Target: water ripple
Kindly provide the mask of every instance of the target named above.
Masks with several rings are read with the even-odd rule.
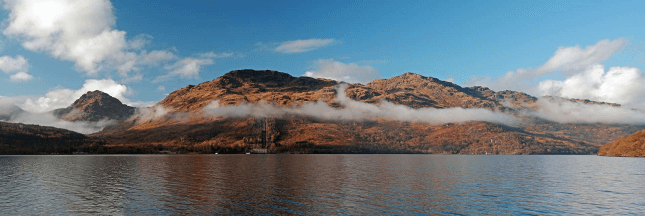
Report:
[[[456,215],[490,214],[495,215],[518,214],[535,215],[590,214],[639,214],[645,211],[645,183],[641,178],[645,173],[645,160],[588,156],[485,156],[437,155],[178,155],[174,156],[154,155],[136,156],[0,156],[0,208],[3,214],[46,214],[199,214],[298,214],[335,215],[339,214]]]

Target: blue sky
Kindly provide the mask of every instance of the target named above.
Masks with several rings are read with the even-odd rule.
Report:
[[[0,55],[15,59],[21,56],[28,62],[17,69],[6,68],[0,75],[0,95],[13,99],[24,108],[39,111],[63,106],[84,90],[110,88],[123,100],[134,105],[148,105],[164,98],[166,94],[187,85],[212,80],[231,70],[248,68],[277,70],[297,76],[304,75],[344,79],[351,82],[366,82],[375,78],[387,78],[407,72],[451,80],[460,85],[483,84],[500,91],[507,86],[494,82],[511,71],[538,69],[551,59],[559,48],[579,46],[582,51],[588,51],[597,45],[599,52],[608,52],[599,44],[604,40],[616,42],[611,52],[584,65],[572,72],[565,65],[543,73],[530,83],[519,83],[507,87],[535,94],[549,93],[567,97],[576,97],[636,104],[642,102],[641,97],[625,95],[614,96],[599,88],[599,93],[589,94],[577,93],[567,89],[581,87],[566,84],[578,74],[589,74],[593,65],[602,65],[606,74],[615,66],[636,69],[637,79],[627,75],[622,78],[639,83],[645,55],[645,29],[639,21],[645,20],[645,3],[641,1],[355,1],[283,1],[277,2],[255,1],[214,1],[206,2],[102,0],[88,0],[83,4],[68,4],[64,0],[50,1],[59,4],[44,12],[29,9],[42,6],[42,2],[5,0],[4,4]],[[79,50],[79,40],[100,37],[103,32],[109,32],[111,43],[125,46],[116,50],[105,47]],[[126,54],[138,56],[134,68],[123,72],[118,70],[130,59]],[[59,19],[63,21],[50,23],[36,30],[29,24]],[[144,55],[158,50],[159,57],[144,63]],[[489,77],[487,82],[467,82],[474,77]],[[90,85],[87,80],[103,80],[102,84]],[[31,77],[18,78],[17,74],[24,71]],[[603,86],[604,80],[597,83],[590,81],[585,84]],[[183,66],[191,64],[198,66],[189,70]],[[45,43],[36,39],[54,39]],[[102,11],[98,13],[81,13],[85,11]],[[21,22],[21,17],[30,22]]]

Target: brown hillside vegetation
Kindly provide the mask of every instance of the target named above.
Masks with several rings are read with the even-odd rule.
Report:
[[[485,122],[468,122],[437,125],[370,118],[360,121],[338,120],[322,120],[307,116],[291,115],[279,117],[205,117],[199,113],[213,101],[219,101],[220,106],[229,106],[258,103],[262,101],[282,107],[296,107],[308,102],[321,101],[333,107],[343,108],[335,102],[338,81],[305,77],[297,78],[285,73],[269,71],[241,70],[230,72],[212,81],[185,87],[170,94],[155,106],[169,108],[171,113],[162,118],[143,121],[137,117],[90,136],[109,141],[107,145],[116,147],[131,146],[162,151],[243,152],[255,147],[267,147],[271,152],[366,153],[429,153],[452,154],[594,154],[602,144],[642,129],[642,126],[594,124],[562,124],[519,115],[518,111],[526,109],[537,109],[536,98],[521,92],[509,91],[496,92],[484,87],[463,88],[457,85],[429,77],[408,73],[388,79],[376,80],[365,85],[349,84],[345,92],[350,99],[378,105],[382,100],[415,108],[446,108],[455,107],[499,110],[516,115],[526,121],[518,125],[510,126]],[[596,102],[571,99],[572,102],[591,103]]]
[[[623,137],[615,141],[602,146],[598,152],[598,156],[606,156],[629,157],[645,157],[645,130],[641,130],[636,133]]]

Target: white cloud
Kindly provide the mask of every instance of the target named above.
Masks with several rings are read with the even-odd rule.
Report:
[[[579,45],[571,47],[560,47],[548,61],[536,69],[519,69],[515,71],[510,71],[500,78],[494,79],[487,77],[474,77],[465,82],[465,86],[485,86],[495,90],[513,90],[522,91],[533,94],[538,92],[534,80],[541,77],[554,72],[560,71],[567,76],[578,74],[606,60],[617,52],[623,49],[627,42],[625,39],[617,39],[612,41],[607,40],[603,40],[593,45],[586,46],[583,50]]]
[[[152,120],[154,120],[162,117],[170,113],[171,109],[168,109],[162,106],[154,106],[150,107],[142,108],[136,110],[135,116],[139,117],[137,118],[137,124]]]
[[[210,65],[214,64],[214,60],[210,59],[185,58],[176,62],[174,64],[163,67],[170,72],[165,75],[157,77],[153,82],[158,82],[165,81],[173,77],[178,76],[182,78],[186,78],[199,79],[199,73],[204,66]]]
[[[166,91],[166,88],[162,85],[161,85],[157,87],[157,91]]]
[[[336,41],[333,39],[309,39],[305,40],[296,40],[283,42],[277,47],[274,50],[278,52],[285,53],[301,53],[311,51],[331,44]]]
[[[0,57],[0,70],[1,70],[6,73],[12,73],[16,72],[25,71],[28,69],[28,62],[23,56],[19,55],[15,57],[16,58],[9,56],[4,56]]]
[[[211,51],[212,52],[204,53],[200,54],[199,56],[202,58],[226,58],[233,57],[234,55],[234,53],[229,52],[215,53]]]
[[[134,75],[128,75],[129,72],[134,71],[139,71],[141,66],[159,66],[160,64],[177,58],[175,54],[169,51],[161,50],[154,50],[149,52],[144,50],[137,54],[131,52],[123,53],[122,55],[114,56],[114,58],[108,61],[110,65],[114,68],[124,77],[124,81],[138,81],[142,79],[142,75],[138,74]]]
[[[19,72],[10,76],[10,80],[13,82],[24,82],[29,81],[33,79],[33,76],[25,72]]]
[[[96,75],[103,70],[117,70],[122,77],[129,79],[129,71],[139,71],[137,66],[149,64],[150,54],[159,54],[154,51],[148,52],[144,50],[138,53],[133,52],[139,50],[149,43],[152,37],[147,35],[137,35],[133,40],[127,41],[125,31],[114,29],[116,17],[114,16],[112,3],[108,0],[4,0],[3,8],[9,12],[8,21],[3,33],[11,38],[20,40],[24,48],[34,51],[45,52],[56,58],[74,62],[77,69],[85,72],[90,75]],[[168,53],[163,57],[151,57],[158,60],[170,60]]]
[[[64,89],[64,88],[52,90],[47,93],[43,96],[36,99],[27,99],[22,106],[22,108],[28,111],[38,113],[50,111],[54,109],[66,107],[70,105],[81,96],[89,91],[99,90],[108,94],[118,99],[122,102],[127,104],[130,101],[124,96],[130,94],[128,87],[118,83],[110,79],[104,79],[100,80],[90,79],[91,80],[86,80],[82,87],[78,90]]]
[[[150,52],[149,53],[145,51],[144,51],[139,55],[140,61],[138,61],[142,64],[147,65],[158,65],[159,63],[168,61],[176,58],[175,54],[169,51],[158,50],[154,50]]]
[[[150,107],[156,104],[158,102],[156,101],[127,101],[125,102],[121,101],[125,104],[132,107],[140,107],[138,108],[145,107]]]
[[[131,49],[135,50],[139,50],[143,49],[146,45],[150,44],[153,38],[152,36],[144,34],[140,34],[136,36],[133,39],[128,42],[128,48]]]
[[[603,65],[598,64],[581,73],[569,77],[563,81],[555,80],[546,80],[539,83],[538,87],[542,95],[550,95],[568,98],[577,98],[588,99],[598,101],[626,104],[639,104],[645,102],[645,98],[640,94],[645,88],[642,84],[645,80],[642,74],[638,68],[626,67],[612,67],[606,72]]]
[[[158,82],[166,81],[173,77],[179,76],[180,78],[191,79],[199,79],[199,74],[204,67],[215,63],[213,59],[216,58],[226,58],[235,56],[233,53],[216,53],[212,52],[198,54],[196,58],[190,57],[184,58],[175,62],[174,64],[164,66],[164,69],[169,70],[168,74],[157,77],[153,82],[157,83]]]
[[[514,72],[509,72],[504,76],[496,80],[486,77],[472,78],[465,84],[469,86],[476,85],[486,86],[496,90],[503,90],[510,89],[537,95],[549,95],[570,98],[587,99],[596,101],[618,103],[629,107],[633,107],[645,105],[645,96],[641,94],[645,89],[641,84],[645,82],[645,78],[638,68],[630,67],[612,67],[607,70],[601,63],[622,49],[628,42],[623,39],[617,39],[612,41],[603,40],[593,45],[588,46],[583,49],[579,46],[569,47],[560,47],[548,61],[536,69],[519,69]],[[562,80],[549,79],[538,82],[530,82],[534,79],[554,72],[561,72],[566,77]]]
[[[4,56],[0,57],[0,70],[7,74],[12,74],[10,77],[10,81],[15,82],[24,82],[32,80],[34,77],[27,72],[29,67],[28,62],[23,56],[19,55],[14,58],[10,56]]]
[[[624,48],[628,41],[621,39],[610,41],[608,39],[600,41],[594,45],[589,45],[583,49],[578,45],[571,47],[559,47],[553,56],[544,64],[535,70],[538,75],[558,70],[562,70],[567,74],[576,73],[598,64],[606,60],[614,54]]]
[[[333,59],[319,59],[321,60],[314,61],[312,67],[317,69],[314,71],[309,71],[305,72],[304,76],[312,77],[317,78],[324,78],[348,82],[349,83],[366,83],[376,79],[382,78],[381,77],[380,73],[374,68],[370,66],[361,66],[354,63],[348,63],[348,64],[332,60]]]
[[[23,41],[22,45],[26,48],[33,51],[45,51],[58,58],[74,61],[79,69],[92,73],[97,73],[99,69],[98,64],[109,56],[122,50],[126,45],[124,31],[115,30],[111,28],[115,23],[115,18],[112,13],[112,4],[107,0],[81,0],[77,1],[63,0],[43,0],[39,1],[15,0],[4,0],[4,8],[10,12],[8,27],[2,32],[6,35],[19,38]]]

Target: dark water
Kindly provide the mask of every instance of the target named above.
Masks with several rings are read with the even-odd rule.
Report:
[[[591,156],[506,156],[412,155],[207,155],[151,156],[0,156],[0,215],[61,214],[239,214],[357,214],[493,214],[556,214],[645,214],[645,159],[633,158],[614,158]]]

